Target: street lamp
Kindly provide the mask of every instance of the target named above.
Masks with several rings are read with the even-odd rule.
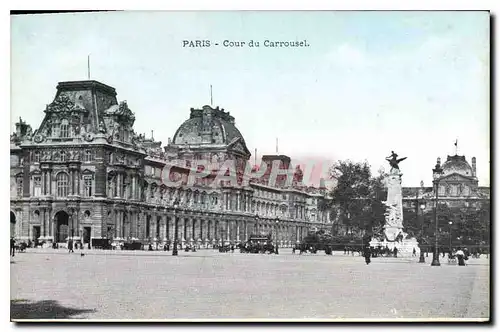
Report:
[[[452,249],[452,226],[453,222],[451,221],[449,221],[449,251],[451,255]]]
[[[178,219],[176,215],[176,210],[178,206],[178,201],[177,198],[174,202],[174,212],[173,214],[175,231],[174,229],[174,242],[172,254],[173,256],[177,256],[178,254],[177,243],[178,245]]]
[[[424,227],[424,219],[423,212],[426,206],[425,202],[424,202],[420,204],[421,216],[421,235],[420,237],[422,245],[420,249],[420,254],[419,263],[425,263],[424,250],[423,251]],[[418,210],[418,207],[417,208]]]
[[[438,202],[438,188],[439,180],[435,178],[434,182],[435,188],[435,207],[434,211],[435,231],[435,235],[434,233],[435,241],[434,250],[432,264],[431,262],[431,266],[440,266],[438,248],[438,220],[437,216]]]
[[[276,243],[275,254],[279,254],[278,246],[279,236],[278,232],[279,230],[279,222],[280,220],[278,216],[276,219]]]

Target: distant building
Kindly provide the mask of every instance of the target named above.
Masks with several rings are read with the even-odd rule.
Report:
[[[417,199],[426,205],[426,209],[432,209],[436,196],[436,183],[438,190],[438,199],[440,203],[446,204],[451,207],[470,206],[478,206],[484,202],[490,200],[490,187],[478,187],[478,180],[476,170],[476,158],[472,156],[472,167],[467,161],[465,156],[453,155],[455,156],[448,156],[445,163],[441,166],[441,159],[437,157],[437,162],[433,170],[433,185],[425,187],[422,182],[420,187],[403,187],[403,199],[404,207],[415,207]]]
[[[465,156],[448,156],[445,163],[441,165],[441,160],[437,157],[437,162],[433,170],[433,185],[425,187],[422,182],[420,187],[409,187],[403,188],[403,201],[404,219],[403,223],[408,229],[412,226],[416,236],[422,232],[429,235],[435,232],[434,210],[437,202],[438,208],[436,216],[438,220],[438,229],[440,233],[450,239],[450,246],[456,240],[460,243],[467,240],[476,244],[489,244],[490,214],[490,187],[479,187],[476,169],[476,157],[471,158],[472,165],[467,162]],[[437,189],[437,201],[436,198],[436,187]]]
[[[247,186],[209,186],[214,179],[215,174],[199,179],[191,187],[186,184],[194,160],[207,160],[220,167],[227,159],[235,162],[239,181],[242,180],[247,162],[251,155],[241,134],[235,125],[234,117],[222,109],[205,106],[201,109],[191,109],[190,116],[179,128],[163,151],[160,142],[136,133],[133,128],[135,117],[125,101],[118,102],[114,88],[96,81],[59,82],[54,100],[46,107],[44,119],[36,130],[21,120],[16,124],[16,132],[11,135],[11,235],[19,239],[63,243],[70,237],[87,244],[94,238],[106,238],[118,243],[134,239],[144,242],[162,245],[174,241],[176,219],[178,226],[177,232],[180,243],[207,245],[244,241],[253,233],[271,233],[279,238],[281,245],[290,245],[302,239],[310,228],[329,228],[329,214],[324,203],[328,199],[323,189],[300,186],[295,179],[289,187],[280,181],[276,187],[259,180],[253,181]],[[182,187],[171,186],[163,181],[165,166],[170,167],[169,179],[182,181]]]

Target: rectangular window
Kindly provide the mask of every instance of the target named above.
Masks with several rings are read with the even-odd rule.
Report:
[[[83,177],[84,183],[84,196],[87,197],[91,197],[93,193],[92,190],[92,176],[90,175],[86,175]]]
[[[16,186],[17,191],[17,195],[18,197],[22,197],[23,191],[23,179],[21,178],[19,178],[16,180],[17,184],[17,188]]]
[[[34,176],[33,179],[33,183],[34,187],[33,192],[33,196],[41,196],[41,176]]]
[[[35,163],[39,163],[40,161],[40,151],[35,151],[33,155],[33,162]]]
[[[92,151],[90,150],[85,150],[84,157],[84,161],[87,162],[91,162],[93,159]]]

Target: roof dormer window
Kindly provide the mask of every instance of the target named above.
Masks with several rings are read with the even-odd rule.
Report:
[[[68,120],[62,120],[60,126],[60,133],[59,137],[64,138],[68,138],[69,136],[69,129]]]

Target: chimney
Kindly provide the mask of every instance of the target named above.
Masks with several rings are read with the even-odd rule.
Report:
[[[472,157],[472,176],[475,177],[476,177],[476,158],[474,157]]]

